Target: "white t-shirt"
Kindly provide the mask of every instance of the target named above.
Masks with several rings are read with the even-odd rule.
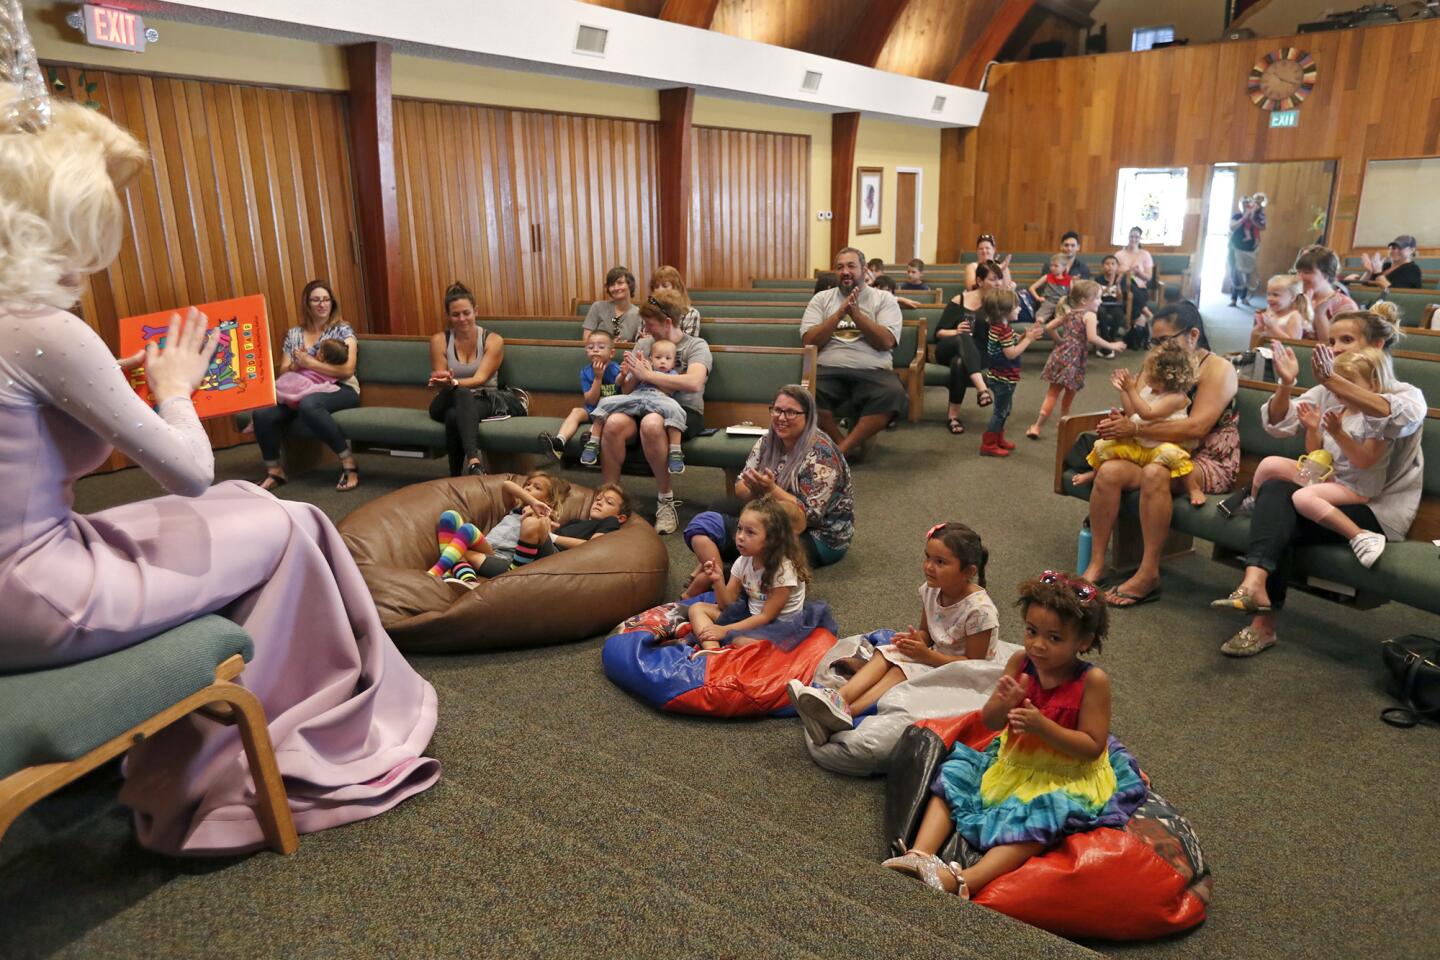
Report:
[[[752,557],[742,556],[733,563],[731,571],[732,575],[740,580],[748,598],[749,612],[752,617],[763,612],[768,595],[762,588],[763,569]],[[805,600],[805,587],[799,580],[793,564],[786,559],[771,586],[793,588],[777,620],[788,620],[798,615],[802,610]]]
[[[880,350],[868,345],[852,318],[845,316],[839,323],[832,337],[819,350],[818,359],[820,366],[847,369],[870,369],[891,370],[893,366],[893,349]],[[902,332],[903,316],[893,294],[866,285],[857,299],[858,307],[891,334],[897,346]],[[819,325],[836,312],[849,294],[836,287],[814,295],[805,309],[800,326],[801,333]]]
[[[1155,392],[1147,382],[1139,391],[1140,399],[1148,405],[1153,405],[1157,399],[1165,394]],[[1150,422],[1163,422],[1180,420],[1188,417],[1188,399],[1185,405],[1158,421]],[[1152,449],[1167,441],[1162,441],[1141,439],[1137,435],[1136,440],[1139,446]],[[1132,415],[1131,420],[1139,426],[1147,422],[1137,413]],[[1189,444],[1178,444],[1189,448]]]
[[[950,656],[964,656],[966,636],[989,632],[990,636],[985,655],[987,659],[994,657],[997,649],[999,630],[998,612],[987,592],[981,589],[948,606],[940,605],[941,590],[921,583],[919,591],[935,650]]]

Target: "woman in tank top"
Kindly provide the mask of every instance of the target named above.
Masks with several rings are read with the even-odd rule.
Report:
[[[428,410],[431,419],[445,424],[451,476],[483,474],[479,450],[479,425],[481,414],[474,390],[497,387],[499,370],[504,354],[504,339],[498,334],[486,331],[476,323],[474,296],[463,284],[456,282],[446,290],[445,307],[449,329],[431,336],[430,347],[432,372],[428,385],[440,387]]]

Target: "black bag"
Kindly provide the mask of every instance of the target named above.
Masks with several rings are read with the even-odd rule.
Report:
[[[480,419],[485,419],[506,416],[528,416],[529,395],[520,388],[502,387],[478,387],[474,392]]]
[[[1388,708],[1381,712],[1381,720],[1393,726],[1405,728],[1413,727],[1423,720],[1440,721],[1440,639],[1411,634],[1383,641],[1381,648],[1382,662],[1390,676],[1391,686],[1405,706]]]

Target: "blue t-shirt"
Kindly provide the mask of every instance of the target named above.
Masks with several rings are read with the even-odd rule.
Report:
[[[613,395],[616,391],[616,383],[621,371],[619,364],[612,360],[605,368],[602,379],[601,398]],[[580,368],[580,382],[582,395],[588,392],[594,383],[594,369],[589,363]],[[587,412],[593,412],[595,405],[586,403],[585,408]]]

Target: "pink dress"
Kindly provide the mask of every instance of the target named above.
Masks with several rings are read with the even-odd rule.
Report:
[[[121,649],[207,612],[219,613],[247,629],[256,651],[239,681],[261,699],[298,831],[304,833],[368,818],[435,784],[439,764],[422,756],[437,722],[434,688],[412,669],[385,634],[366,586],[342,540],[324,514],[312,505],[280,501],[253,485],[234,481],[212,486],[214,454],[188,399],[171,400],[158,416],[133,393],[106,346],[84,322],[61,310],[0,304],[0,489],[0,595],[5,598],[5,625],[0,631],[0,672],[71,664]],[[129,751],[121,800],[134,810],[140,843],[159,852],[196,854],[244,851],[264,844],[252,807],[253,789],[237,730],[192,715]],[[73,482],[105,461],[114,445],[173,494],[82,516],[72,512]]]
[[[306,369],[288,371],[278,376],[275,381],[275,390],[277,401],[294,409],[305,396],[316,393],[336,392],[339,388],[334,377],[315,370]]]

